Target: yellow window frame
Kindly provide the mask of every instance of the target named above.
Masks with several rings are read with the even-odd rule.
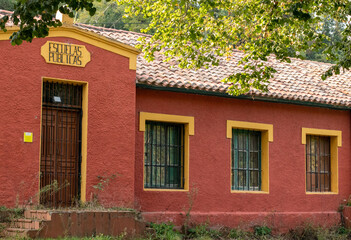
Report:
[[[249,191],[235,190],[231,190],[231,193],[251,193],[255,194],[260,193],[269,194],[269,142],[273,142],[273,124],[268,124],[251,122],[239,121],[227,120],[227,138],[232,140],[232,129],[239,129],[259,131],[261,132],[261,172],[262,170],[261,177],[261,191]],[[230,189],[232,189],[231,185],[232,173],[230,179]],[[232,165],[232,158],[230,161],[230,170]]]
[[[189,191],[189,136],[193,136],[195,132],[194,127],[194,117],[190,116],[173,115],[167,114],[154,113],[144,112],[139,112],[139,131],[145,132],[146,121],[152,121],[163,122],[184,124],[184,189],[152,189],[144,188],[144,191]],[[144,175],[144,168],[145,164],[143,163],[143,175]],[[144,176],[143,177],[143,186],[145,181]],[[143,161],[144,162],[144,158]]]
[[[306,141],[307,135],[323,136],[327,136],[330,137],[330,150],[331,158],[330,156],[331,187],[331,191],[329,192],[308,192],[306,189],[306,154],[305,157],[305,188],[306,194],[338,194],[339,189],[338,188],[338,147],[342,147],[342,131],[338,130],[314,129],[316,128],[302,128],[302,142],[305,146],[306,148]]]

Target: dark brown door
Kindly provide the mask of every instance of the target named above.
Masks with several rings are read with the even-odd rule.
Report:
[[[69,97],[69,93],[65,92],[66,88],[61,86],[58,91],[54,91],[56,85],[51,83],[53,85],[48,88],[51,92],[44,94],[47,98],[43,98],[42,119],[41,154],[41,165],[40,198],[41,204],[53,207],[63,207],[73,205],[79,197],[80,177],[80,139],[81,109],[78,105],[67,104],[65,97]]]

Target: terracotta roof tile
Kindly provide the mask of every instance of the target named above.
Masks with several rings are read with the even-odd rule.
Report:
[[[12,14],[13,13],[12,11],[4,10],[0,9],[0,19],[5,16],[7,15],[8,16]],[[11,18],[6,24],[6,26],[13,26],[13,21],[12,23]]]
[[[280,62],[271,56],[267,62],[277,70],[268,87],[268,92],[263,92],[256,90],[251,90],[247,95],[254,97],[273,98],[291,101],[299,101],[326,104],[336,106],[351,107],[351,71],[346,71],[339,75],[331,77],[324,81],[320,77],[332,64],[296,59],[292,59],[291,63]],[[234,51],[229,61],[222,59],[218,66],[213,66],[207,69],[203,68],[196,71],[189,69],[180,69],[174,66],[170,62],[166,63],[162,61],[162,57],[158,56],[153,62],[148,62],[143,58],[143,54],[139,54],[137,62],[136,83],[162,87],[181,88],[198,90],[210,92],[226,93],[229,86],[220,81],[233,73],[243,71],[242,66],[237,66],[238,61],[244,56],[242,52],[238,51]],[[149,37],[149,35],[127,31],[98,27],[82,24],[75,24],[76,27],[86,30],[94,32],[103,36],[135,47],[138,43],[138,38],[142,36]],[[0,10],[0,16],[12,12]]]

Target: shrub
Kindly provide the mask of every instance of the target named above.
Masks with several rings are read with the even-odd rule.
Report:
[[[243,231],[239,229],[230,229],[229,233],[227,234],[227,238],[232,239],[241,239],[248,235],[248,233]]]
[[[159,224],[151,223],[151,228],[154,230],[153,239],[166,240],[180,240],[182,239],[182,235],[174,230],[174,225],[172,224],[167,224],[163,223]]]
[[[270,235],[271,233],[271,229],[269,227],[265,226],[257,226],[254,228],[254,232],[256,236],[263,236]]]

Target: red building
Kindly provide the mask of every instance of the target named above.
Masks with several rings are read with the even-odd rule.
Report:
[[[79,201],[91,201],[95,195],[104,206],[130,207],[140,210],[147,221],[172,221],[181,226],[191,206],[191,221],[230,226],[251,226],[264,224],[283,229],[307,222],[329,226],[340,222],[339,205],[351,194],[350,129],[351,90],[350,73],[332,77],[323,82],[319,76],[331,65],[323,63],[293,59],[291,64],[282,63],[272,58],[268,61],[278,70],[266,93],[252,91],[244,96],[234,97],[226,93],[228,86],[220,81],[227,75],[241,70],[236,64],[243,54],[237,51],[230,61],[222,61],[218,67],[196,71],[180,69],[163,62],[161,57],[152,62],[146,62],[134,47],[142,34],[79,24],[70,26],[68,22],[63,27],[51,29],[48,37],[13,47],[8,40],[15,27],[9,26],[7,33],[0,33],[0,66],[2,66],[0,104],[0,204],[10,207],[32,203],[53,206],[70,206]]]

